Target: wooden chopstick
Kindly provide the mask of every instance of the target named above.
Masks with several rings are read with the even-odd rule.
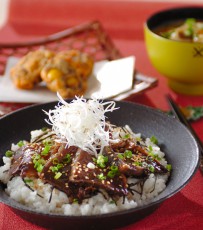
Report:
[[[180,122],[186,126],[196,140],[198,144],[199,149],[202,156],[203,156],[203,145],[202,141],[201,141],[192,127],[185,117],[184,115],[178,106],[175,102],[170,95],[166,95],[166,98],[168,103],[171,108],[172,111],[176,117],[177,118],[181,121]]]

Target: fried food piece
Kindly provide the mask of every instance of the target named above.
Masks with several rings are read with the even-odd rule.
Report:
[[[37,50],[35,51],[29,52],[29,53],[22,57],[16,65],[12,68],[10,72],[11,78],[14,84],[17,88],[24,89],[32,89],[35,85],[41,81],[41,78],[40,73],[43,67],[49,59],[55,55],[54,52],[47,50]]]
[[[79,51],[80,50],[65,50],[67,51],[62,51],[57,54],[57,56],[64,58],[72,68],[76,70],[76,73],[82,77],[83,79],[87,79],[90,75],[92,71],[94,63],[93,59],[87,54]]]
[[[70,98],[75,96],[76,95],[83,95],[86,90],[87,86],[87,81],[84,79],[79,75],[77,73],[76,69],[72,68],[69,64],[63,57],[56,55],[54,58],[50,59],[44,67],[41,72],[41,77],[44,82],[46,82],[47,86],[51,91],[55,92],[59,92],[60,95],[64,98]]]

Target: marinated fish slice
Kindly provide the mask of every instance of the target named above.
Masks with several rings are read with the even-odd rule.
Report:
[[[151,173],[167,173],[168,171],[164,166],[160,164],[160,162],[151,155],[150,154],[145,147],[137,144],[133,141],[129,139],[125,139],[127,140],[122,140],[118,143],[114,144],[111,144],[111,148],[108,149],[107,153],[113,157],[114,157],[117,165],[118,165],[119,169],[120,172],[123,173],[128,176],[142,177],[146,176]]]
[[[138,165],[134,166],[132,166],[132,162],[128,161],[125,160],[124,157],[121,159],[118,157],[122,154],[114,152],[112,148],[110,147],[106,147],[104,150],[104,154],[109,156],[108,157],[114,162],[114,164],[118,166],[120,172],[124,174],[125,175],[130,176],[134,176],[139,177],[143,175],[144,173],[144,168]]]
[[[79,186],[72,183],[69,180],[71,173],[74,159],[76,158],[76,155],[78,148],[74,146],[72,146],[68,148],[65,147],[65,144],[62,144],[55,154],[52,155],[52,156],[47,162],[43,169],[41,174],[40,175],[41,179],[47,182],[53,186],[54,187],[62,191],[67,194],[69,198],[69,202],[71,203],[77,200],[77,202],[81,203],[83,199],[88,198],[96,194],[96,188],[89,186],[84,183]]]
[[[43,151],[44,147],[44,145],[40,143],[34,143],[30,144],[27,144],[18,149],[14,154],[9,172],[10,176],[19,175],[24,178],[25,177],[38,177],[38,172],[33,161],[34,156],[38,156],[39,163],[41,160],[41,164],[45,162],[45,158],[46,159],[50,156],[43,156],[41,159],[41,152]]]
[[[31,143],[27,143],[25,144],[16,151],[14,153],[12,161],[10,170],[9,172],[11,176],[15,175],[19,175],[22,177],[38,177],[38,175],[41,171],[49,157],[50,157],[52,153],[56,151],[56,148],[59,148],[59,144],[56,144],[54,140],[55,139],[55,135],[50,129],[46,129],[44,130],[36,130],[37,134],[33,139]]]
[[[71,194],[71,191],[69,187],[69,178],[71,170],[72,159],[77,151],[78,147],[72,146],[67,148],[66,149],[65,144],[61,144],[60,147],[55,149],[55,152],[52,151],[52,155],[48,161],[46,163],[40,175],[40,178],[46,182],[47,182],[62,191],[69,195]]]
[[[113,175],[112,176],[109,172],[111,171],[111,165],[109,161],[106,166],[107,167],[100,167],[95,163],[95,159],[92,155],[87,152],[80,149],[79,149],[77,153],[77,157],[74,160],[70,178],[70,182],[83,186],[92,186],[98,189],[103,189],[110,195],[115,195],[122,196],[127,194],[128,193],[127,186],[127,182],[126,177],[122,174],[118,172],[117,174]]]

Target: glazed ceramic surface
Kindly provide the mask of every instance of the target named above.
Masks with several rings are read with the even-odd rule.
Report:
[[[154,67],[164,76],[168,79],[169,86],[175,91],[179,93],[191,95],[203,95],[203,52],[203,43],[190,42],[182,41],[176,41],[165,38],[158,35],[154,31],[154,29],[162,25],[175,22],[189,18],[194,18],[199,20],[203,20],[203,7],[189,7],[185,8],[176,8],[158,12],[153,15],[149,17],[144,26],[145,36],[145,40],[148,53],[150,59]]]

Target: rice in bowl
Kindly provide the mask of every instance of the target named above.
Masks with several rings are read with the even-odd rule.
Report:
[[[105,191],[104,187],[97,187],[93,194],[86,198],[80,199],[68,196],[67,193],[52,184],[48,183],[43,177],[32,177],[21,175],[19,172],[11,176],[11,168],[13,156],[3,156],[4,165],[0,169],[0,180],[7,185],[6,192],[11,198],[39,212],[46,213],[51,213],[69,215],[92,215],[115,212],[145,205],[149,203],[161,192],[165,189],[168,178],[170,174],[170,167],[165,158],[165,154],[160,150],[155,137],[145,138],[147,139],[142,138],[140,134],[134,134],[129,126],[121,127],[111,126],[111,141],[115,140],[112,144],[112,148],[116,150],[116,145],[120,142],[129,140],[143,148],[147,152],[148,156],[145,157],[152,158],[152,162],[157,162],[167,170],[161,173],[156,172],[154,168],[149,165],[140,166],[132,157],[132,151],[134,156],[133,150],[126,155],[124,150],[117,152],[118,161],[122,161],[126,160],[126,162],[133,161],[136,167],[141,168],[147,172],[142,171],[143,175],[141,176],[134,176],[130,174],[125,176],[127,180],[126,185],[127,194],[125,196],[121,194],[114,196],[109,190]],[[47,129],[45,132],[43,128],[40,130],[31,131],[31,140],[28,142],[25,141],[11,146],[11,151],[15,153],[19,151],[23,148],[21,145],[25,146],[29,143],[33,143],[48,132],[53,134],[54,139],[56,138],[58,143],[58,137],[54,131]],[[109,164],[102,161],[106,158],[101,158],[100,161],[96,160],[88,163],[88,168],[93,170],[96,167],[104,171],[103,164]],[[92,158],[98,159],[100,154],[97,148],[97,156],[92,153]],[[100,172],[101,181],[105,180],[106,174],[101,175]],[[50,141],[50,139],[44,138],[44,143]],[[53,174],[56,176],[60,169]],[[47,147],[44,144],[42,151]],[[113,171],[108,168],[111,173]],[[121,156],[125,158],[120,159]],[[129,151],[129,148],[125,149]],[[60,178],[54,180],[59,180]]]

